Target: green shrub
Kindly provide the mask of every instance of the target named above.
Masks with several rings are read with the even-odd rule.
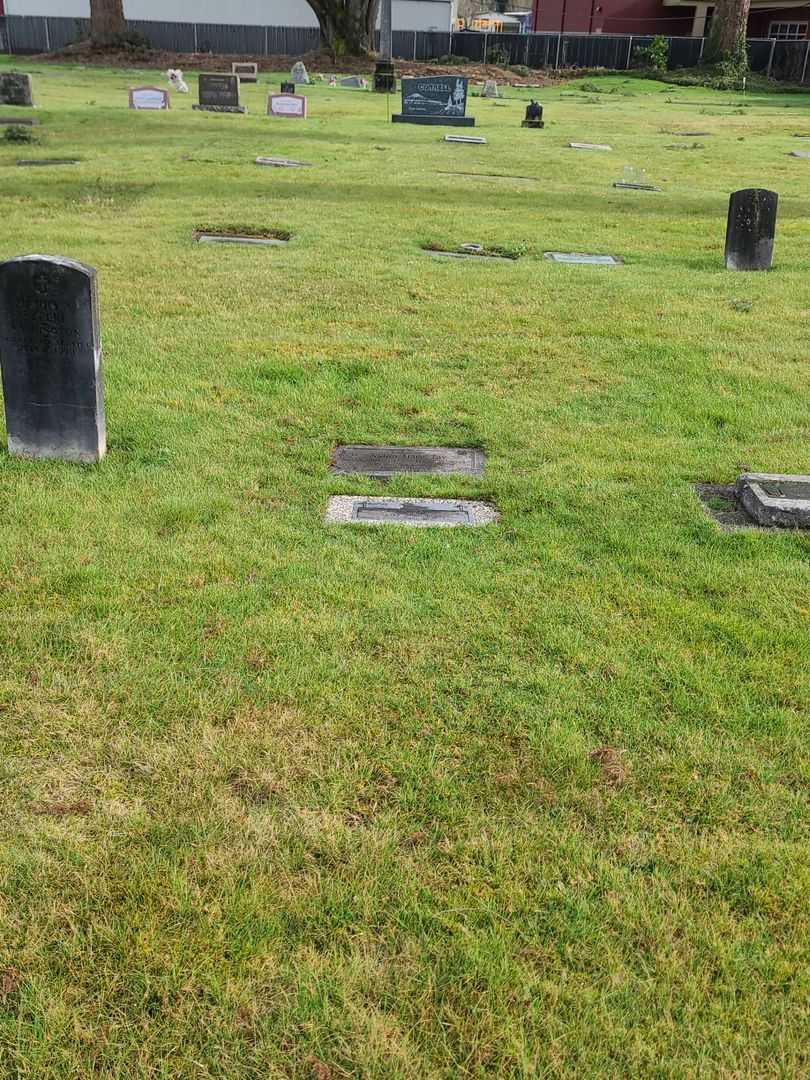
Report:
[[[646,66],[655,71],[666,71],[669,58],[669,42],[667,38],[659,35],[647,46],[638,50],[635,57]]]

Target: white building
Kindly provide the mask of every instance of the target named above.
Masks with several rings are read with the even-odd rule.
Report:
[[[137,21],[258,26],[318,27],[314,13],[305,0],[230,0],[226,5],[220,0],[123,0],[126,19]],[[450,32],[455,18],[457,0],[393,0],[392,21],[394,30]],[[47,16],[57,18],[89,18],[89,0],[4,0],[0,0],[0,11],[9,16]]]

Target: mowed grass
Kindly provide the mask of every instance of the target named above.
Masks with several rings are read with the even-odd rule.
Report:
[[[248,117],[192,113],[197,79],[166,115],[127,111],[127,86],[165,81],[163,75],[34,65],[38,145],[0,144],[0,258],[35,252],[72,256],[99,269],[110,454],[97,468],[0,458],[2,897],[0,904],[0,1075],[17,1078],[192,1078],[798,1076],[808,1072],[809,859],[807,842],[810,536],[780,532],[721,532],[696,502],[694,482],[730,483],[741,469],[810,473],[807,358],[810,162],[786,156],[810,130],[810,95],[740,97],[604,77],[597,95],[566,86],[543,92],[547,129],[520,130],[528,90],[469,104],[488,146],[444,145],[444,129],[388,123],[400,99],[312,86],[307,122],[265,118],[263,100],[282,75],[243,90]],[[323,526],[328,496],[360,493],[489,499],[503,516],[493,528],[444,530]],[[330,452],[337,441],[484,446],[485,475],[372,480],[329,475]],[[726,273],[722,258],[728,193],[748,185],[780,192],[775,265],[770,275]],[[195,245],[194,228],[233,225],[292,232],[285,249]],[[515,264],[430,259],[420,246],[472,242],[523,253]],[[560,266],[542,259],[545,250],[611,252],[626,260],[618,269]],[[626,164],[645,169],[662,194],[613,190]],[[17,157],[81,156],[78,167],[17,169]],[[257,168],[258,154],[312,161],[307,170]],[[611,143],[612,154],[567,150],[569,140]],[[698,140],[661,131],[711,131]]]

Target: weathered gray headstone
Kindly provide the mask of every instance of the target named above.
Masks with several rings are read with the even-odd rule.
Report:
[[[254,62],[232,62],[232,74],[239,76],[241,83],[256,83],[258,80],[258,65]]]
[[[461,473],[480,476],[484,468],[484,451],[474,448],[374,445],[343,445],[336,447],[332,471],[338,474],[361,474],[379,477],[410,473],[444,474]]]
[[[481,93],[481,97],[488,98],[495,98],[499,97],[497,82],[491,79],[487,79],[484,83]]]
[[[759,525],[768,526],[810,528],[810,475],[748,473],[740,475],[735,486],[735,494],[747,512]]]
[[[298,61],[292,66],[290,77],[291,81],[297,84],[309,84],[310,80],[304,62]]]
[[[725,251],[725,264],[727,269],[739,271],[762,271],[770,269],[772,262],[778,199],[777,193],[764,189],[745,189],[732,193],[729,203]]]
[[[99,313],[95,269],[66,258],[31,255],[0,263],[0,353],[9,453],[16,455],[87,463],[98,461],[106,452],[106,439]]]
[[[247,112],[246,107],[240,104],[240,80],[238,75],[214,73],[200,73],[198,84],[199,102],[192,106],[193,110],[243,114]]]
[[[349,76],[340,78],[340,86],[346,88],[359,89],[363,89],[363,81],[361,77],[357,76]]]
[[[445,527],[462,526],[473,527],[489,524],[498,520],[498,513],[488,504],[475,501],[461,500],[407,498],[377,498],[366,496],[333,496],[329,501],[325,519],[327,523],[345,524],[354,523],[374,525],[389,524],[416,527]]]
[[[0,105],[7,105],[27,107],[33,107],[32,83],[30,75],[24,73],[10,71],[12,72],[0,72]]]

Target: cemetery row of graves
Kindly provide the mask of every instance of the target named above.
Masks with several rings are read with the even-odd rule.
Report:
[[[800,1074],[804,1065],[809,875],[806,828],[810,481],[806,447],[807,179],[810,95],[728,95],[613,77],[478,96],[460,75],[404,80],[395,96],[283,74],[179,73],[103,70],[37,63],[10,78],[2,62],[0,82],[17,96],[0,103],[0,348],[7,450],[0,457],[5,542],[0,546],[3,833],[0,920],[0,1053],[12,1071],[29,1076],[334,1077]]]

